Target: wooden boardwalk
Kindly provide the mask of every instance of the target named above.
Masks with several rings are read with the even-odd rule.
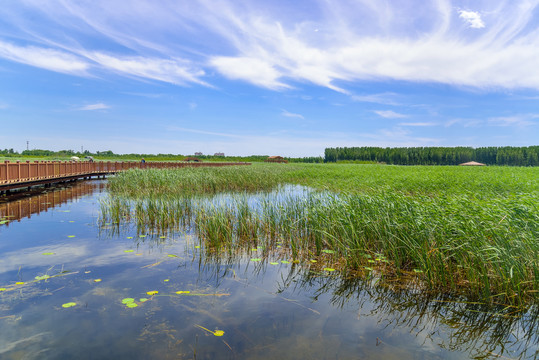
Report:
[[[238,165],[250,165],[250,163],[198,163],[176,162],[131,162],[127,161],[123,162],[103,162],[99,161],[95,162],[85,161],[36,161],[16,162],[4,161],[0,166],[0,192],[6,192],[12,189],[27,188],[38,185],[69,181],[79,179],[88,179],[94,177],[103,177],[107,175],[130,169],[137,168],[142,169],[196,167],[216,167]]]

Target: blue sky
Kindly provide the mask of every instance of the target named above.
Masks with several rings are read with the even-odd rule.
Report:
[[[198,151],[206,154],[320,156],[328,146],[526,146],[539,144],[539,0],[478,0],[460,1],[438,0],[322,0],[318,1],[242,0],[5,0],[0,8],[0,147],[23,151],[26,147],[57,150],[64,149],[117,152],[191,154]]]

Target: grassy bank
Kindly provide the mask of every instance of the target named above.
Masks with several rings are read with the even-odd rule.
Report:
[[[373,272],[383,276],[407,276],[413,273],[420,278],[425,289],[447,292],[461,292],[483,301],[520,304],[537,302],[539,289],[539,170],[532,168],[515,168],[407,167],[364,165],[278,165],[273,164],[236,168],[173,170],[122,173],[110,181],[112,197],[102,204],[105,221],[135,221],[142,230],[189,229],[192,225],[207,247],[237,249],[261,246],[267,252],[283,247],[296,259],[330,261],[333,267],[345,271]],[[220,199],[204,198],[193,195],[240,191],[270,190],[286,183],[299,184],[326,191],[297,193],[288,191],[275,194],[253,196],[237,195]]]

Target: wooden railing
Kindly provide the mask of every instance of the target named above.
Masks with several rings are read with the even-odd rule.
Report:
[[[15,162],[5,161],[0,164],[0,185],[23,183],[60,179],[65,178],[104,175],[135,168],[147,169],[152,168],[170,168],[193,167],[213,167],[237,165],[250,165],[250,163],[197,163],[175,162],[112,162],[68,161],[37,161]]]

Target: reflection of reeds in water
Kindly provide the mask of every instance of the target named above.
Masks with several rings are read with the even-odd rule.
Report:
[[[411,196],[378,192],[356,195],[335,195],[309,192],[289,193],[285,191],[262,195],[233,195],[210,198],[194,197],[164,197],[141,200],[128,200],[112,196],[102,202],[103,222],[120,222],[132,219],[141,231],[151,230],[161,232],[193,229],[208,249],[249,249],[257,246],[278,251],[280,246],[290,251],[292,257],[303,262],[313,258],[331,256],[333,267],[367,273],[373,269],[383,270],[384,276],[407,276],[415,274],[422,280],[426,290],[441,292],[461,292],[485,302],[518,304],[533,303],[538,300],[539,284],[538,243],[539,225],[533,212],[513,211],[512,199],[484,199],[480,204],[455,196],[447,197]]]

